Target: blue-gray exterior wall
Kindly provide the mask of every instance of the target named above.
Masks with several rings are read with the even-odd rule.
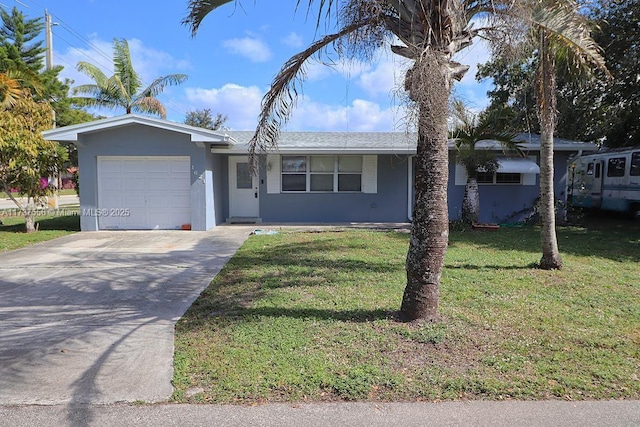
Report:
[[[214,194],[214,186],[210,184],[214,181],[214,159],[208,148],[191,142],[188,135],[141,125],[134,124],[94,133],[80,134],[78,142],[78,152],[81,212],[98,208],[98,173],[97,168],[99,156],[189,156],[191,165],[191,226],[193,230],[207,230],[214,227],[218,216],[215,211]],[[81,231],[98,231],[97,216],[81,216]]]
[[[268,194],[266,188],[266,172],[263,167],[260,173],[260,216],[264,222],[314,222],[318,223],[343,222],[408,222],[408,156],[384,155],[378,155],[377,186],[377,193],[373,194],[357,193],[322,193]]]
[[[215,154],[213,157],[213,169],[214,173],[213,184],[213,194],[215,209],[215,220],[216,224],[224,223],[228,215],[228,210],[229,206],[228,199],[229,186],[228,181],[228,155]]]
[[[539,196],[539,175],[536,175],[536,185],[479,185],[480,203],[479,222],[517,222],[526,218],[531,212]],[[455,220],[460,218],[465,185],[455,185],[455,153],[450,152],[449,159],[448,203],[449,211],[449,219]],[[572,153],[562,152],[555,152],[554,157],[554,184],[555,199],[566,203],[567,169],[567,163]]]

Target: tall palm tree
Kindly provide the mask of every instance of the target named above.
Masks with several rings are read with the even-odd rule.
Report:
[[[178,85],[186,80],[187,76],[183,74],[173,74],[157,78],[148,86],[142,90],[143,82],[133,67],[128,42],[124,39],[114,39],[113,46],[114,55],[113,59],[114,75],[108,78],[97,66],[87,62],[81,62],[77,63],[77,69],[91,78],[96,83],[77,86],[71,91],[74,95],[86,93],[86,97],[73,97],[73,101],[76,105],[91,107],[124,108],[127,114],[138,112],[156,115],[166,118],[166,111],[164,105],[155,97],[169,85]]]
[[[461,218],[463,222],[472,224],[478,221],[480,202],[479,192],[477,180],[479,171],[492,174],[498,171],[499,165],[497,158],[498,154],[493,147],[486,149],[478,149],[477,144],[482,141],[494,141],[498,143],[504,154],[513,153],[523,157],[521,149],[514,140],[516,134],[511,132],[498,130],[500,119],[488,114],[475,115],[471,113],[461,101],[457,100],[453,102],[453,117],[455,121],[455,129],[450,133],[458,153],[457,161],[466,169],[467,177],[462,205]]]
[[[304,65],[312,56],[321,55],[329,46],[335,46],[339,54],[354,57],[359,55],[368,58],[377,47],[394,39],[402,42],[391,46],[391,51],[414,62],[405,77],[404,87],[417,111],[418,136],[414,184],[415,196],[412,232],[406,262],[407,282],[401,307],[401,316],[407,320],[432,320],[437,318],[440,278],[448,241],[448,217],[447,194],[448,170],[448,140],[447,112],[453,82],[462,78],[469,68],[453,60],[454,54],[472,43],[473,38],[487,29],[473,26],[472,20],[480,16],[508,11],[513,1],[505,0],[318,0],[318,28],[322,19],[337,16],[337,32],[320,38],[305,50],[289,59],[275,78],[270,89],[265,96],[255,135],[251,141],[251,155],[276,147],[280,127],[288,118],[296,99],[300,83],[305,77]],[[188,16],[182,21],[190,27],[194,36],[206,15],[233,0],[188,0]]]
[[[592,68],[600,68],[608,74],[600,48],[592,38],[585,18],[580,12],[580,7],[575,0],[532,0],[528,8],[522,12],[525,22],[529,24],[529,35],[539,59],[536,74],[536,101],[541,130],[540,165],[540,206],[542,257],[539,266],[544,269],[562,269],[562,259],[559,252],[556,235],[553,154],[553,139],[557,118],[556,78],[558,61],[573,71],[583,71]]]

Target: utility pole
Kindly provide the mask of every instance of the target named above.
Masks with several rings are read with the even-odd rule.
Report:
[[[52,29],[52,25],[51,16],[45,8],[45,19],[46,41],[46,70],[52,69],[53,65],[53,48]]]
[[[45,66],[46,70],[51,70],[53,67],[53,49],[52,26],[51,16],[45,8],[45,29],[46,47]],[[49,208],[58,209],[59,205],[58,198],[58,192],[61,184],[60,173],[50,179],[50,184],[52,180],[55,184],[55,192],[52,197],[49,197],[48,204]],[[52,108],[53,127],[56,128],[56,113]]]

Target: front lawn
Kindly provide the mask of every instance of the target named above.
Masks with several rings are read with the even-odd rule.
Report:
[[[15,216],[15,209],[7,210],[0,210],[0,219],[4,225],[0,225],[0,252],[9,251],[52,239],[76,232],[80,230],[79,218],[77,205],[74,207],[64,207],[59,210],[65,215],[55,215],[49,214],[45,216],[37,216],[36,221],[39,225],[39,231],[27,234],[25,231],[24,217],[19,216]]]
[[[532,268],[540,257],[538,228],[503,228],[496,232],[452,232],[441,289],[441,323],[413,326],[395,320],[404,287],[404,263],[409,235],[395,232],[367,232],[283,233],[273,236],[252,236],[176,325],[175,402],[255,403],[280,401],[516,399],[597,399],[640,398],[640,228],[636,222],[619,221],[588,228],[568,227],[557,230],[566,267],[561,271],[543,271]]]

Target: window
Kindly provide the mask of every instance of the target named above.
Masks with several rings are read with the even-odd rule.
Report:
[[[595,178],[600,178],[601,176],[601,163],[599,162],[595,164]]]
[[[248,189],[252,188],[252,176],[250,172],[249,165],[248,163],[237,163],[236,176],[237,189]]]
[[[497,173],[496,176],[496,184],[520,184],[521,182],[521,174],[517,173]]]
[[[594,171],[594,164],[593,162],[589,162],[587,168],[587,175],[593,175]]]
[[[522,175],[518,173],[499,173],[478,172],[477,179],[478,184],[521,184],[522,180]]]
[[[615,158],[611,158],[608,160],[607,177],[622,177],[625,175],[626,157],[617,157]]]
[[[632,152],[630,174],[632,176],[640,176],[640,151],[636,152]]]
[[[282,192],[362,192],[362,180],[363,160],[362,156],[341,156],[316,155],[312,156],[282,156]]]

